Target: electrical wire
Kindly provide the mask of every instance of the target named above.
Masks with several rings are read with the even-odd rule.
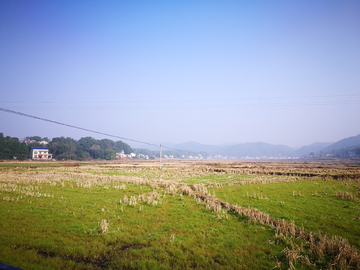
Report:
[[[128,103],[126,104],[133,103],[176,103],[199,102],[222,102],[233,101],[256,100],[266,100],[289,99],[304,99],[328,98],[349,97],[353,98],[354,97],[359,97],[360,94],[348,94],[346,95],[317,95],[311,96],[289,97],[291,96],[283,97],[256,97],[252,98],[230,99],[219,99],[197,100],[175,100],[177,101],[171,100],[167,101],[163,100],[164,101],[158,100],[151,100],[141,101],[137,100],[119,101],[79,101],[81,102],[75,101],[45,101],[41,102],[37,101],[32,102],[24,101],[25,102],[20,101],[10,102],[12,101],[5,102],[7,101],[0,101],[0,103],[4,104],[10,104],[8,103],[15,104],[112,104],[122,103],[121,104]],[[338,102],[336,101],[327,101],[331,103],[332,102]]]
[[[314,101],[292,102],[278,102],[274,103],[270,102],[268,103],[264,102],[256,103],[234,103],[212,104],[185,104],[181,105],[179,104],[173,105],[169,104],[155,105],[148,104],[140,105],[122,105],[121,108],[123,110],[206,110],[219,109],[223,110],[230,109],[239,109],[259,107],[267,108],[284,107],[304,107],[327,106],[332,106],[349,105],[360,104],[360,99],[351,99],[353,100],[335,101]],[[61,105],[61,109],[65,108],[69,110],[117,110],[120,108],[114,104],[105,105],[100,103],[95,105],[85,104],[79,104],[77,105],[75,104]],[[29,104],[24,106],[22,102],[20,106],[22,109],[31,108],[33,107]],[[59,108],[53,105],[45,110],[58,110]],[[42,103],[44,108],[47,103]]]
[[[77,129],[94,133],[124,140],[148,145],[158,147],[160,146],[152,143],[150,143],[133,139],[126,138],[119,136],[101,132],[89,129],[63,123],[56,121],[44,118],[31,115],[11,110],[3,108],[0,108],[0,110],[5,112],[14,114],[31,118],[56,124],[66,126],[68,127]],[[169,147],[162,145],[162,147],[168,149],[173,150],[179,152],[189,151],[190,152],[189,150],[182,150]]]
[[[80,127],[63,123],[56,121],[39,117],[23,113],[7,109],[3,108],[0,108],[0,110],[5,112],[14,114],[31,118],[56,124],[66,126],[68,127],[77,129],[94,133],[104,135],[110,137],[118,138],[124,140],[140,143],[144,144],[158,147],[158,145],[146,142],[136,140],[122,137],[110,134],[97,131]]]

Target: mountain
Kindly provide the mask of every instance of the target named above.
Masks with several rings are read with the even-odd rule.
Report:
[[[246,143],[230,145],[222,145],[218,146],[212,145],[207,145],[201,144],[197,142],[189,142],[175,145],[174,144],[174,148],[181,150],[186,150],[196,152],[205,152],[211,155],[217,155],[237,157],[239,158],[248,156],[251,157],[269,156],[276,157],[282,157],[289,156],[292,151],[294,150],[289,147],[281,145],[274,145],[267,143],[258,142],[252,143]]]
[[[205,152],[211,154],[213,154],[221,150],[225,146],[206,145],[196,142],[187,142],[185,143],[177,144],[172,147],[179,150],[186,150],[196,152]]]
[[[321,150],[324,152],[329,153],[333,150],[338,150],[349,147],[354,146],[359,146],[360,144],[360,133],[359,135],[346,138],[332,144]]]
[[[229,145],[230,144],[214,145],[207,145],[192,141],[178,144],[168,143],[162,143],[163,147],[163,151],[170,150],[165,148],[168,147],[178,150],[183,150],[195,153],[206,153],[212,156],[218,155],[241,158],[246,157],[275,157],[279,158],[290,157],[299,157],[301,158],[308,157],[312,151],[317,157],[323,154],[327,154],[332,152],[332,150],[337,150],[344,149],[349,147],[360,146],[360,133],[359,135],[343,139],[335,143],[317,142],[300,148],[296,150],[284,145],[276,145],[260,142],[253,142]],[[153,147],[150,145],[144,145],[140,148],[147,148],[155,151],[159,151],[159,147]]]
[[[246,143],[238,144],[231,146],[229,146],[222,150],[222,155],[238,157],[259,157],[263,156],[272,157],[286,157],[290,155],[294,150],[287,146],[281,145],[273,145],[268,143],[258,142],[254,142],[252,143]]]
[[[310,145],[304,146],[299,149],[296,150],[290,155],[303,158],[304,157],[309,157],[309,155],[312,151],[315,155],[316,156],[320,156],[321,151],[325,148],[332,144],[333,143],[317,142]]]

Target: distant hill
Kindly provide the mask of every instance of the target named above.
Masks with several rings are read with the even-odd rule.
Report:
[[[222,155],[238,157],[259,157],[263,156],[272,157],[286,157],[290,155],[294,150],[287,146],[281,145],[273,145],[268,143],[258,142],[252,143],[246,143],[238,144],[231,146],[229,146],[222,150]]]
[[[204,145],[200,143],[196,142],[188,142],[186,143],[179,144],[172,146],[175,148],[181,150],[187,150],[197,152],[205,152],[212,156],[217,155],[237,157],[239,158],[248,156],[251,157],[269,156],[278,157],[282,157],[289,156],[293,149],[287,146],[279,145],[274,145],[267,143],[260,142],[250,143],[246,143],[231,145],[223,145],[219,146],[211,145]]]
[[[322,154],[326,154],[331,153],[333,149],[334,151],[351,147],[360,146],[360,133],[359,135],[343,139],[335,143],[321,142],[317,142],[300,148],[296,150],[284,145],[277,145],[261,142],[253,142],[229,145],[228,144],[218,145],[207,145],[192,141],[178,144],[168,143],[164,143],[161,145],[179,150],[183,150],[195,153],[201,153],[213,156],[218,155],[241,158],[246,157],[271,157],[282,158],[291,157],[308,158],[311,152],[313,152],[317,158]],[[150,149],[158,152],[160,148],[147,145],[144,148]],[[163,151],[168,149],[164,146]]]
[[[316,156],[320,156],[321,151],[325,148],[332,144],[332,143],[321,142],[317,142],[310,145],[304,146],[299,149],[294,151],[292,154],[293,157],[301,157],[301,158],[305,157],[309,157],[309,155],[312,151],[315,155]]]
[[[351,137],[346,138],[332,144],[321,150],[326,153],[331,153],[332,150],[338,150],[354,146],[359,146],[360,144],[360,133],[359,135]]]
[[[174,148],[180,150],[187,150],[197,152],[205,152],[211,154],[217,153],[217,152],[221,151],[221,149],[227,147],[225,146],[206,145],[196,142],[187,142],[185,143],[178,144],[171,146]]]

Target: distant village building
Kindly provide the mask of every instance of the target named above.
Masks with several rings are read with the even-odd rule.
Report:
[[[46,141],[40,141],[39,144],[46,145],[49,143]]]
[[[120,159],[123,158],[127,158],[127,156],[124,152],[123,150],[120,152],[116,153],[116,158]]]
[[[20,140],[20,143],[24,143],[28,144],[33,143],[38,143],[42,145],[46,145],[50,142],[43,140],[44,141],[39,141],[24,139],[26,140]]]
[[[135,153],[125,154],[123,149],[121,152],[116,153],[116,158],[119,159],[126,158],[131,159],[136,158],[136,154]]]
[[[31,152],[31,159],[40,160],[45,160],[52,159],[52,154],[49,154],[49,152],[48,148],[38,147],[32,147]]]
[[[357,156],[356,152],[354,151],[348,151],[348,156],[351,158],[353,158]]]
[[[28,144],[30,143],[34,143],[37,141],[31,140],[20,140],[20,143],[24,143]]]
[[[149,159],[148,155],[140,154],[138,154],[138,158],[141,159],[149,160],[147,159]]]

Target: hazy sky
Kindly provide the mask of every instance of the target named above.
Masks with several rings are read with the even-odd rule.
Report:
[[[319,141],[332,142],[360,133],[360,1],[303,1],[132,1],[38,1],[0,0],[0,107],[72,125],[146,142],[169,142],[178,143],[192,141],[208,144],[255,142],[301,146]],[[100,140],[106,136],[99,135],[0,111],[0,130],[4,135],[21,138],[34,135],[51,138],[62,136],[78,139],[89,135]]]

